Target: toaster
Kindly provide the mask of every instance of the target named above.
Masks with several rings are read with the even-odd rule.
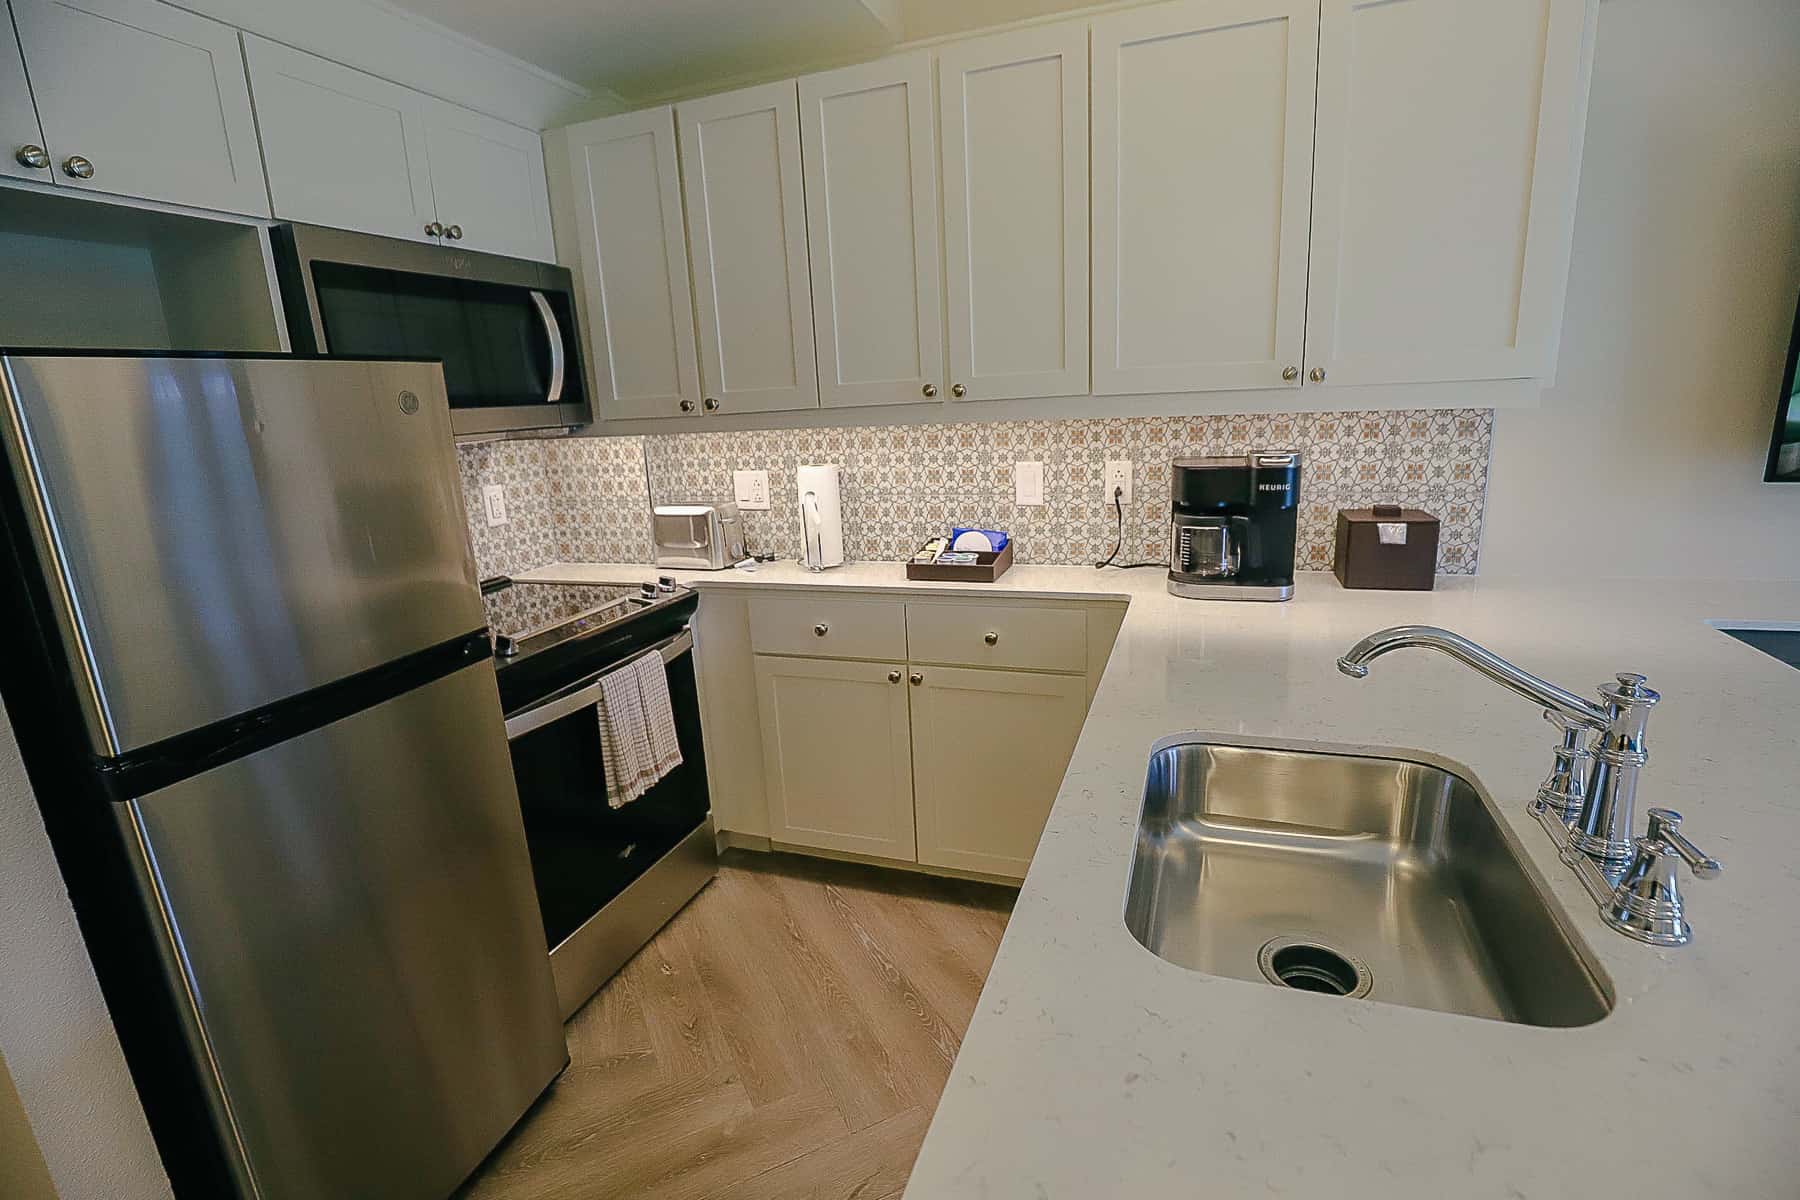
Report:
[[[729,568],[746,557],[743,530],[737,506],[734,502],[654,505],[652,511],[655,564],[660,567],[712,570]]]

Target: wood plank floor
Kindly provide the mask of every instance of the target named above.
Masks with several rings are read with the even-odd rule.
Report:
[[[792,856],[730,852],[717,878],[578,1013],[567,1028],[572,1064],[463,1189],[458,1200],[706,1200],[886,1200],[901,1193],[1005,926],[1015,894],[1009,889]]]

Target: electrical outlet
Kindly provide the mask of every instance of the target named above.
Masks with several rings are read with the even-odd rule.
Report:
[[[482,486],[482,494],[487,525],[493,527],[508,524],[508,518],[504,488],[501,484],[490,484]]]
[[[768,510],[770,506],[769,478],[767,470],[734,470],[733,475],[735,500],[740,510]]]
[[[1015,462],[1015,504],[1019,506],[1044,506],[1044,486],[1043,463],[1039,461],[1023,462]]]
[[[1113,504],[1115,488],[1122,490],[1120,502],[1128,507],[1133,501],[1133,463],[1129,460],[1105,460],[1103,472],[1103,502],[1109,506]]]

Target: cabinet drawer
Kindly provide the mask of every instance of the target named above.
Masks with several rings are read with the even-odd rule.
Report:
[[[906,627],[901,603],[818,596],[752,598],[749,605],[750,638],[753,650],[761,654],[891,660],[906,659]]]
[[[1078,608],[1033,608],[1005,606],[909,603],[906,607],[906,628],[911,660],[921,662],[1081,673],[1086,671],[1086,613]]]

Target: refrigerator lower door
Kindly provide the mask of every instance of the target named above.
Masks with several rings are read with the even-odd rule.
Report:
[[[170,981],[193,1002],[194,1048],[216,1077],[218,1136],[241,1155],[250,1194],[272,1200],[321,1197],[443,1200],[484,1157],[567,1062],[492,666],[484,661],[322,728],[119,806],[119,817],[143,854],[140,884],[167,928]]]

